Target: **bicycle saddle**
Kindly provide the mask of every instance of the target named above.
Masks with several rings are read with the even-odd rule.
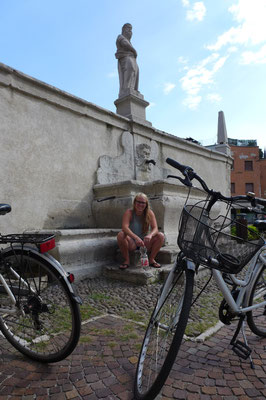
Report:
[[[10,212],[11,210],[11,206],[8,204],[1,204],[0,202],[0,215],[5,215],[5,214]]]

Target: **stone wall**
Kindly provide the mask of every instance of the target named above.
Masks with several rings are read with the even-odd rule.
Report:
[[[98,228],[93,212],[94,186],[113,182],[108,176],[108,162],[115,164],[114,160],[118,160],[116,181],[159,179],[164,179],[170,167],[164,162],[167,157],[176,158],[179,162],[191,165],[198,173],[204,177],[210,186],[229,194],[230,161],[226,155],[202,147],[156,129],[149,124],[135,122],[69,94],[1,64],[0,65],[0,113],[1,121],[0,130],[1,148],[0,169],[1,193],[0,201],[11,204],[12,212],[1,218],[1,233],[9,233],[35,229],[63,229]],[[152,150],[150,156],[156,159],[156,166],[149,164],[150,170],[142,170],[142,160],[138,153],[144,143]],[[128,140],[131,144],[131,149],[127,148]]]

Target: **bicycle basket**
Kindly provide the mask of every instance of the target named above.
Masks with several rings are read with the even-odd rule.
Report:
[[[182,212],[181,220],[178,239],[178,244],[180,248],[186,256],[194,261],[222,271],[233,274],[240,272],[253,256],[264,244],[264,240],[257,233],[253,231],[236,219],[235,220],[228,217],[228,211],[223,215],[213,218],[209,215],[206,209],[208,202],[206,200],[192,205],[185,205]],[[246,233],[242,237],[236,236],[234,232],[242,232]],[[212,259],[218,260],[218,262],[211,264]]]

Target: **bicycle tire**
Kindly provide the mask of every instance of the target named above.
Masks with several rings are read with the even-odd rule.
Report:
[[[0,329],[8,341],[20,352],[33,360],[45,363],[57,362],[67,357],[75,348],[79,340],[81,325],[80,310],[60,272],[53,266],[49,260],[33,252],[23,249],[11,249],[2,255],[1,272],[9,286],[16,300],[15,305],[10,302],[10,298],[2,287],[0,295],[0,303],[8,312],[0,314]],[[13,311],[13,315],[9,311]]]
[[[266,337],[266,307],[265,305],[250,311],[247,314],[247,320],[249,327],[254,334],[261,337]],[[256,302],[266,301],[266,266],[264,265],[258,275],[251,290],[251,293],[249,301],[249,306],[253,305]]]
[[[194,271],[187,269],[183,269],[176,265],[175,270],[170,273],[162,289],[158,300],[149,322],[142,345],[136,370],[134,386],[134,392],[136,400],[151,400],[155,398],[163,386],[170,372],[177,355],[182,342],[188,320],[192,300],[194,279]],[[172,326],[174,317],[178,317],[174,326]],[[164,340],[160,342],[160,352],[158,352],[158,345],[161,338]],[[155,353],[153,350],[155,344],[157,348]],[[161,301],[162,305],[157,308]]]

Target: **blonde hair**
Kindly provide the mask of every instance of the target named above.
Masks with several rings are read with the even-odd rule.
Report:
[[[143,212],[143,220],[142,229],[143,233],[147,233],[149,229],[150,221],[150,206],[149,201],[147,195],[141,192],[140,192],[136,194],[133,201],[133,210],[135,210],[135,204],[137,197],[143,197],[146,201],[146,206]]]

